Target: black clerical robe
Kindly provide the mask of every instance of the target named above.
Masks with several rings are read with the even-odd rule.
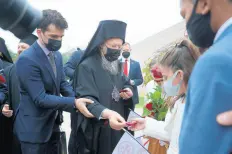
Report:
[[[0,101],[1,102],[0,106],[1,113],[0,111],[0,148],[1,152],[0,153],[7,154],[11,154],[12,152],[12,119],[13,119],[12,117],[10,118],[5,117],[1,112],[2,112],[3,105],[9,102],[6,102],[8,97],[8,92],[6,84],[4,85],[1,84],[0,88],[1,94],[1,95],[4,94],[6,98],[5,99]],[[4,60],[0,60],[0,67],[3,71],[4,70],[11,65],[13,64]]]
[[[106,108],[113,110],[124,116],[124,101],[121,97],[117,103],[112,97],[112,93],[115,86],[119,91],[127,87],[130,88],[129,83],[121,72],[121,67],[119,62],[119,73],[116,75],[112,75],[107,71],[103,69],[101,62],[101,57],[99,53],[85,59],[78,67],[77,72],[77,84],[75,88],[77,96],[81,97],[88,98],[94,101],[94,103],[89,105],[88,106],[89,111],[97,118],[89,119],[80,114],[78,115],[77,130],[77,138],[79,142],[78,154],[112,154],[114,149],[121,137],[123,133],[122,131],[118,131],[111,129],[107,122],[103,120],[98,120],[101,116],[102,111]]]

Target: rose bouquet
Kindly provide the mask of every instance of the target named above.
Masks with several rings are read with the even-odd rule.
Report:
[[[143,116],[147,116],[155,118],[157,120],[164,120],[166,113],[168,109],[168,108],[165,102],[165,97],[166,96],[162,95],[162,88],[160,86],[156,86],[155,88],[154,86],[154,92],[148,93],[147,96],[148,100],[150,100],[149,103],[146,104],[143,109]],[[155,81],[157,82],[157,81],[161,82],[163,78],[162,74],[158,66],[155,66],[151,71],[152,74]]]

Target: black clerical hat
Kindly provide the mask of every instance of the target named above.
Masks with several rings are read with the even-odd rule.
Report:
[[[20,40],[20,42],[22,42],[28,44],[30,47],[38,38],[38,37],[32,34],[29,34],[29,35]]]
[[[0,37],[0,58],[5,61],[12,63],[13,63],[13,61],[8,50],[6,46],[5,41],[4,39]]]
[[[85,59],[90,56],[92,56],[95,52],[96,54],[96,49],[107,40],[111,38],[119,38],[123,40],[123,44],[125,41],[126,30],[127,24],[121,21],[113,20],[105,20],[100,22],[98,27],[90,42],[87,47],[81,60],[80,63]]]

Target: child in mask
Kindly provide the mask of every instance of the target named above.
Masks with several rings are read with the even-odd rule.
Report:
[[[166,115],[165,121],[158,121],[154,119],[147,117],[146,118],[134,119],[132,123],[135,124],[128,128],[133,131],[143,130],[144,135],[152,137],[163,141],[170,142],[169,148],[167,154],[179,154],[179,145],[178,143],[180,131],[185,104],[185,95],[187,88],[188,81],[194,65],[200,54],[187,40],[183,40],[181,43],[173,47],[170,47],[167,52],[161,60],[160,62],[160,66],[163,77],[163,87],[165,92],[167,96],[176,96],[174,100],[170,105],[169,110]]]

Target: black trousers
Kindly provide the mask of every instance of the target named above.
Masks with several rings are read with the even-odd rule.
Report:
[[[75,111],[73,114],[72,112],[70,116],[71,120],[71,131],[69,140],[68,149],[68,153],[71,154],[78,154],[78,149],[80,144],[79,143],[77,137],[77,130],[76,126],[77,128],[78,115]]]
[[[22,154],[20,143],[16,135],[13,134],[12,148],[12,154]]]
[[[47,143],[39,144],[24,142],[20,142],[21,146],[22,154],[59,154],[59,142],[60,140],[58,134],[57,136],[57,132],[54,132],[51,137],[49,141]]]
[[[78,154],[79,143],[77,137],[77,132],[73,130],[72,130],[70,135],[68,149],[69,154]]]

